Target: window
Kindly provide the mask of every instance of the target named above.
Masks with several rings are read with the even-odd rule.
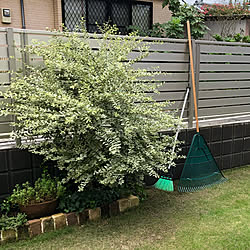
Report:
[[[86,21],[86,27],[89,32],[98,32],[98,26],[96,23],[100,25],[106,22],[108,22],[112,24],[116,24],[122,34],[127,34],[127,27],[130,25],[134,25],[138,26],[144,30],[150,29],[152,26],[152,10],[153,6],[152,3],[146,2],[137,1],[129,0],[63,0],[63,21],[65,25],[69,30],[73,30],[80,25],[81,20],[82,16]]]

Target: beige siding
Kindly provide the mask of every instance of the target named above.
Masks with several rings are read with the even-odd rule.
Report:
[[[166,8],[162,9],[162,4],[163,0],[137,0],[140,1],[149,2],[153,2],[153,23],[164,23],[170,20],[171,18],[171,13],[168,8],[169,7],[164,7]]]
[[[11,15],[12,23],[10,24],[3,24],[1,19],[0,26],[1,27],[6,27],[21,28],[21,15],[20,0],[0,0],[0,8],[10,8],[11,10]]]
[[[162,0],[154,0],[153,5],[153,23],[164,23],[170,20],[171,18],[171,13],[168,8],[169,7],[164,7],[166,8],[162,9]]]

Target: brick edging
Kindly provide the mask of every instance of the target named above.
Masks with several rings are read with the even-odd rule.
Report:
[[[16,229],[4,230],[0,231],[0,244],[7,242],[15,241],[20,239],[24,239],[31,238],[40,234],[56,230],[63,228],[67,226],[78,225],[82,225],[89,221],[96,221],[101,219],[102,215],[115,216],[131,208],[139,206],[139,198],[135,196],[131,195],[127,198],[123,198],[113,202],[107,206],[108,214],[106,213],[104,214],[104,209],[98,207],[94,209],[86,209],[82,212],[78,213],[74,212],[68,213],[60,213],[38,219],[30,220],[24,225]]]

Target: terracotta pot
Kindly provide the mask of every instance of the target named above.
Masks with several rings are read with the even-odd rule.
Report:
[[[54,214],[55,211],[58,203],[58,200],[56,199],[53,200],[44,202],[27,205],[26,206],[20,205],[19,206],[21,212],[26,214],[29,220],[30,219],[38,218]]]

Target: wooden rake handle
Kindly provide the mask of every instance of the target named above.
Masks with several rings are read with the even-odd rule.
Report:
[[[192,84],[193,93],[194,101],[195,112],[196,126],[196,130],[199,134],[199,129],[198,112],[197,103],[196,90],[195,83],[194,70],[193,59],[192,44],[191,40],[190,23],[188,19],[187,23],[187,27],[188,39],[189,45],[190,61],[191,70]]]

